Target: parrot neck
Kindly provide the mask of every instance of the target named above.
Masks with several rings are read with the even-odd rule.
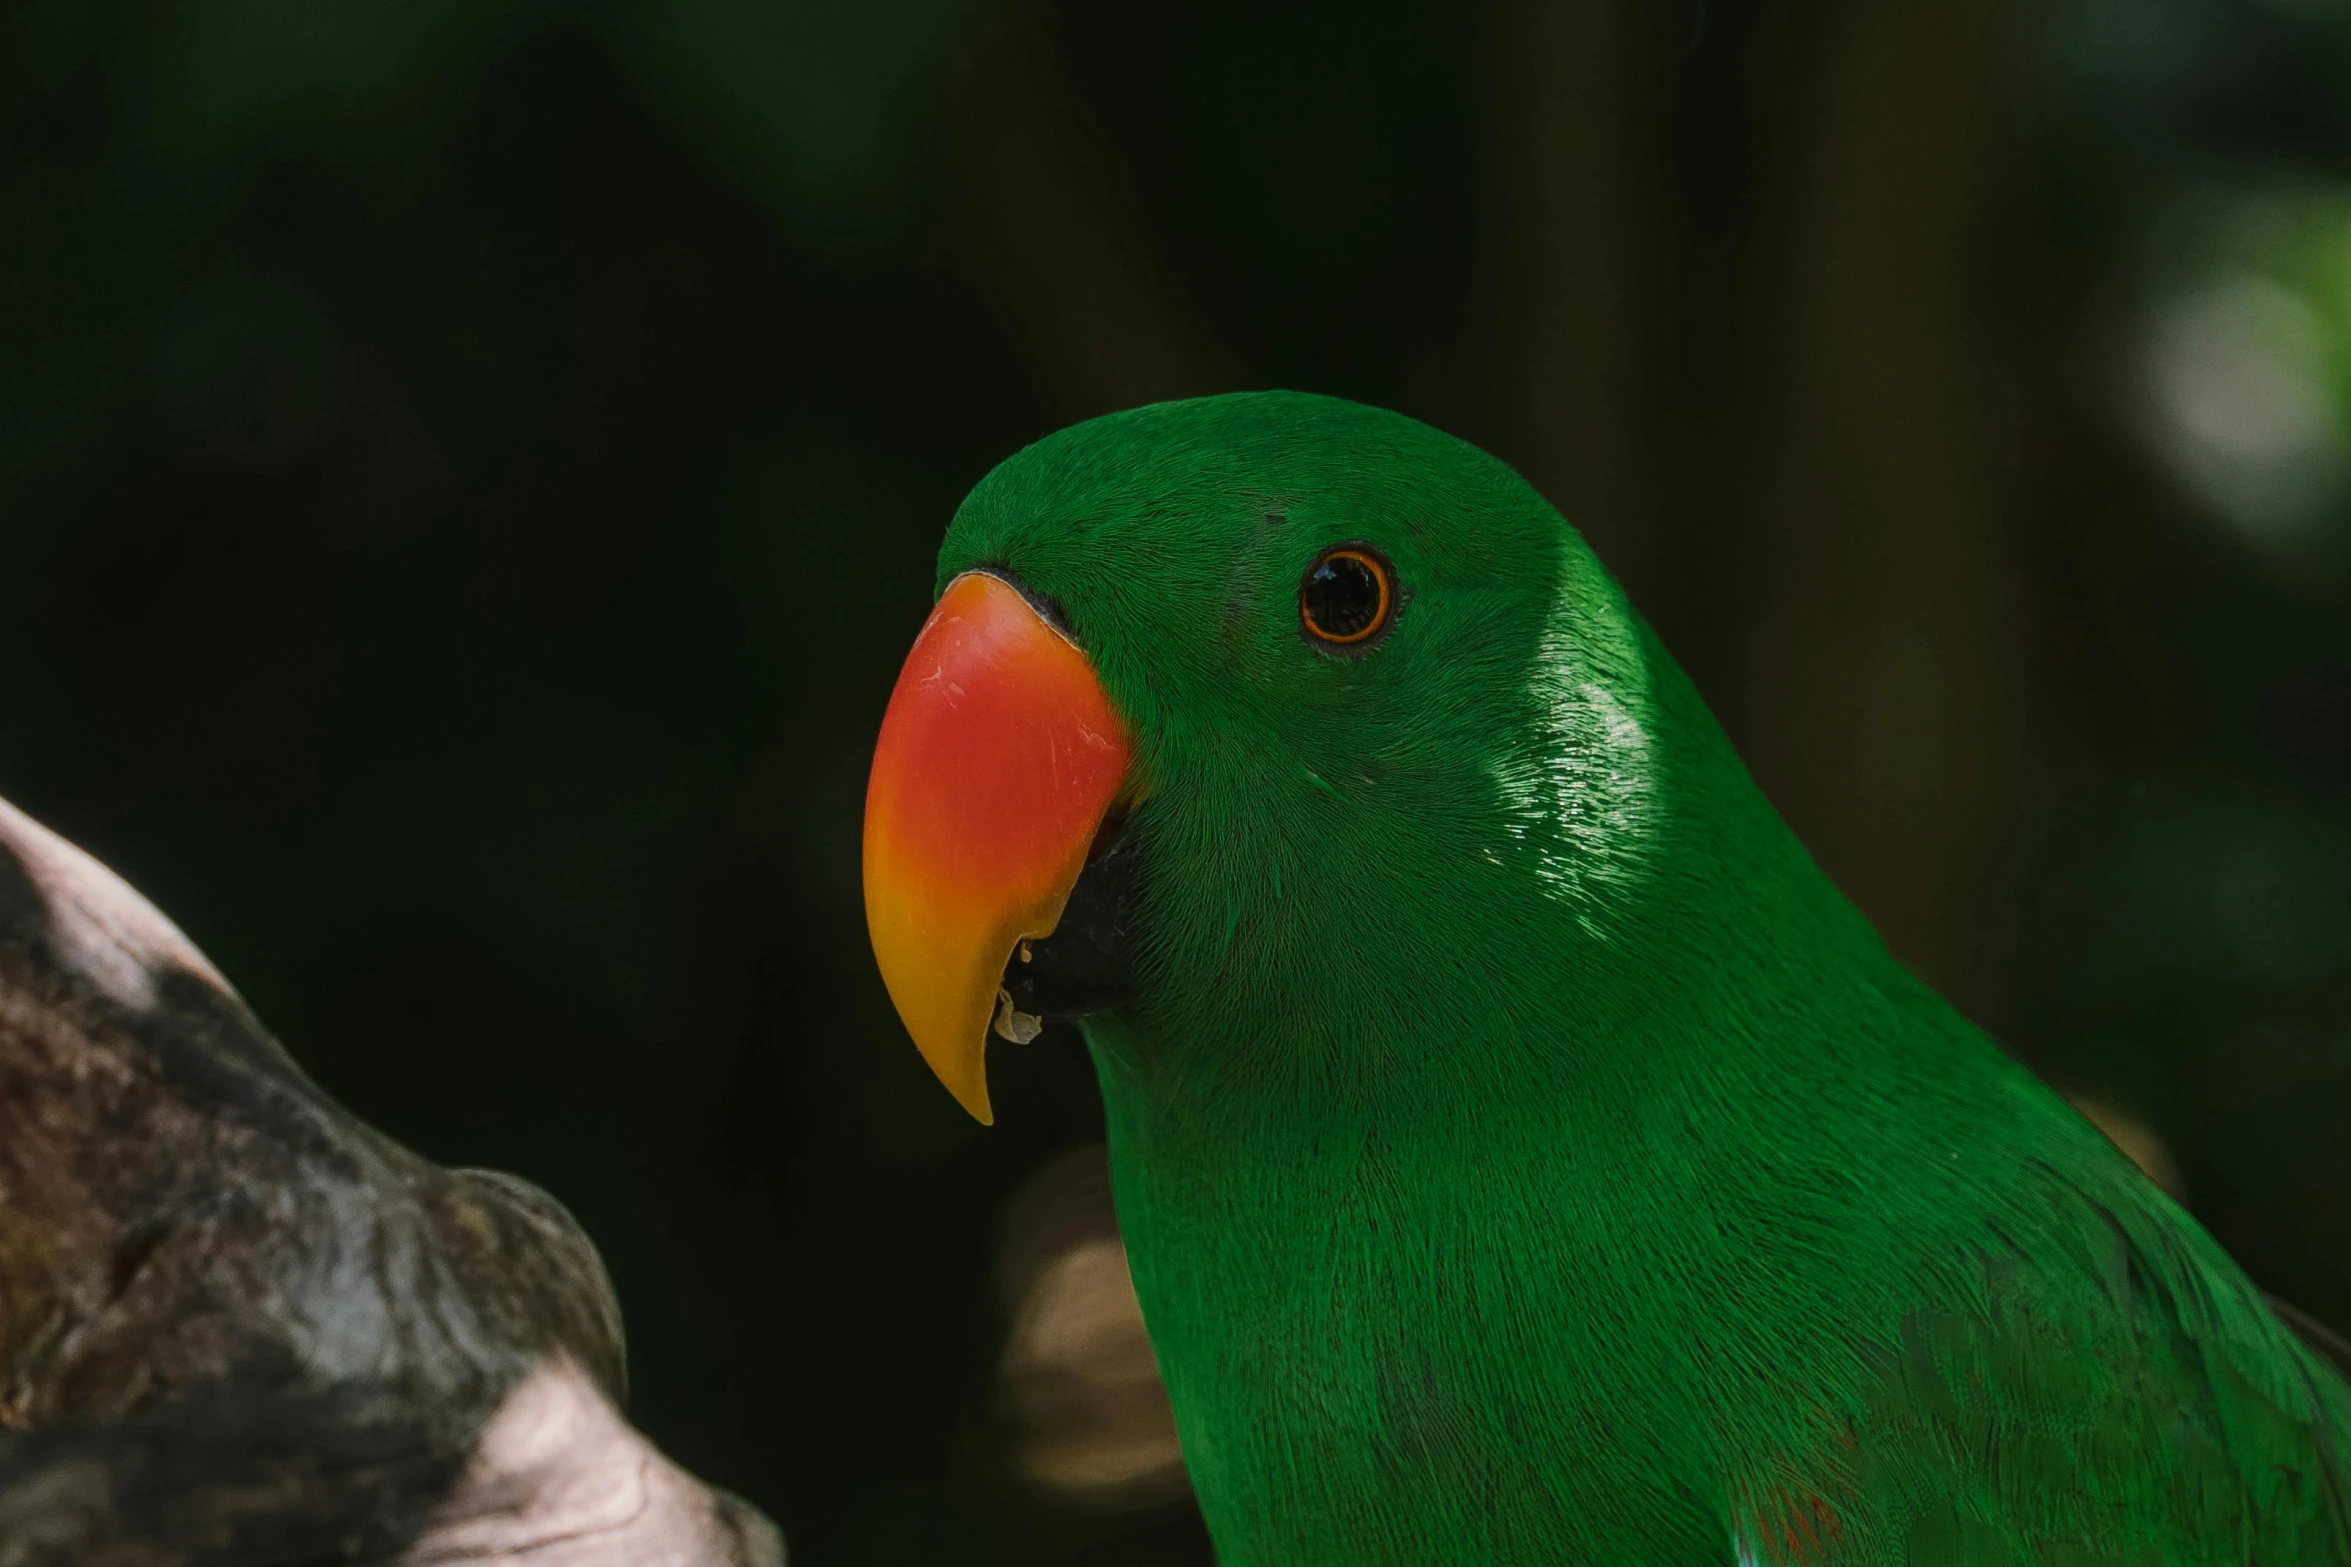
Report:
[[[1712,1470],[1688,1413],[1705,1396],[1692,1347],[1722,1337],[1759,1228],[1797,1221],[1747,1212],[1760,1185],[1837,1199],[1884,1130],[1830,1112],[1839,1103],[1900,1106],[1923,1045],[1965,1056],[1989,1047],[1891,960],[1864,921],[1816,870],[1715,736],[1717,752],[1678,772],[1677,839],[1654,844],[1650,879],[1605,915],[1510,880],[1447,884],[1439,845],[1398,877],[1448,914],[1441,954],[1360,929],[1322,948],[1337,1006],[1284,1005],[1280,956],[1312,933],[1273,928],[1254,949],[1245,931],[1216,988],[1086,1025],[1105,1101],[1116,1199],[1136,1283],[1199,1494],[1226,1564],[1344,1560],[1374,1537],[1399,1560],[1504,1559],[1580,1541],[1586,1560],[1706,1560],[1723,1554],[1720,1513],[1692,1500],[1683,1478]]]

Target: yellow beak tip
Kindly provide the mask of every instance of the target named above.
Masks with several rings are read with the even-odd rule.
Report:
[[[930,1041],[917,1036],[917,1049],[943,1087],[966,1112],[983,1125],[993,1125],[993,1110],[987,1084],[985,1057],[986,1036],[983,1024],[979,1044],[965,1044],[960,1032],[951,1040]]]
[[[994,1120],[992,1106],[986,1086],[983,1071],[977,1083],[960,1087],[950,1085],[950,1093],[964,1110],[983,1126],[992,1126]]]

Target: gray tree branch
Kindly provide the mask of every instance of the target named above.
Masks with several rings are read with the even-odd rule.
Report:
[[[624,1420],[625,1366],[619,1309],[594,1247],[553,1198],[503,1174],[438,1168],[386,1139],[325,1098],[172,924],[97,863],[0,800],[0,1567],[520,1563],[565,1567],[772,1567],[783,1560],[777,1533],[756,1511],[672,1466]]]

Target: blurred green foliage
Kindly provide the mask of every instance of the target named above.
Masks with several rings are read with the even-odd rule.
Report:
[[[2171,1144],[2194,1208],[2272,1289],[2351,1321],[2351,21],[2289,0],[2092,0],[1902,17],[1869,5],[1211,4],[1120,7],[515,0],[22,0],[0,31],[0,789],[116,866],[189,929],[331,1092],[434,1158],[515,1168],[572,1203],[610,1257],[631,1322],[640,1421],[686,1463],[768,1507],[806,1561],[1199,1559],[1181,1509],[1128,1518],[1056,1508],[1008,1481],[993,1396],[992,1227],[1016,1182],[1097,1124],[1087,1068],[1063,1040],[1001,1063],[995,1131],[967,1125],[903,1041],[867,957],[856,875],[863,765],[952,505],[993,461],[1051,427],[1114,405],[1228,385],[1291,384],[1394,404],[1502,451],[1584,526],[1705,687],[1785,810],[1901,949],[2059,1084],[2131,1108]]]

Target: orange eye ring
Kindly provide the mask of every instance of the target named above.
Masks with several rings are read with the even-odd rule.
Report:
[[[1393,569],[1384,557],[1365,544],[1344,544],[1325,550],[1303,576],[1298,594],[1301,625],[1312,640],[1332,648],[1359,650],[1379,637],[1392,622],[1396,600]]]

